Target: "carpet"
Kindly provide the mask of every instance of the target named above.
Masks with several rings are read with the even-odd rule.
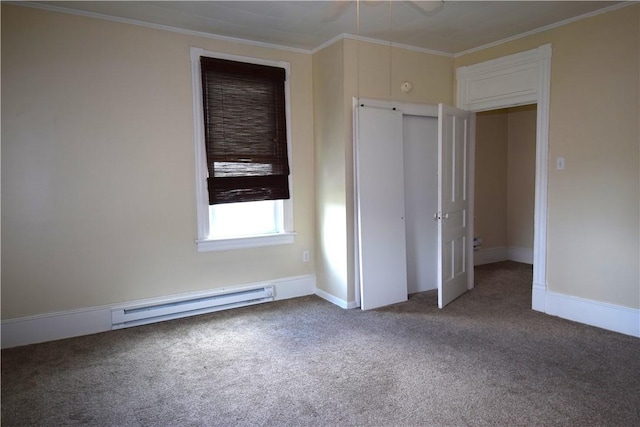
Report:
[[[2,350],[2,425],[189,426],[267,425],[272,426],[343,426],[360,425],[391,426],[640,426],[640,339],[540,314],[531,310],[531,266],[509,262],[476,267],[476,287],[439,311],[435,291],[411,295],[408,302],[372,311],[343,310],[315,296],[310,296],[82,337]]]

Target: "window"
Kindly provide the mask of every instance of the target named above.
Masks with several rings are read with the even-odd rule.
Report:
[[[293,242],[290,190],[288,136],[290,132],[287,76],[290,68],[288,63],[261,60],[225,55],[218,55],[192,47],[191,54],[194,101],[194,112],[196,164],[196,195],[199,251],[218,250],[289,243]]]
[[[256,201],[210,205],[209,210],[209,218],[210,224],[213,224],[210,234],[213,238],[232,238],[242,236],[253,236],[279,233],[282,228],[281,218],[282,204],[282,200],[272,200],[270,201]]]

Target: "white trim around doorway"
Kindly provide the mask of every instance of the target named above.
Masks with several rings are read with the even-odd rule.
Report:
[[[546,312],[545,296],[547,291],[546,274],[547,196],[548,164],[548,136],[550,105],[550,78],[552,49],[549,43],[538,48],[469,66],[461,67],[456,70],[457,86],[457,107],[474,112],[478,112],[537,103],[536,154],[534,224],[533,274],[532,295],[532,310]],[[469,186],[470,192],[474,192],[474,176],[470,176],[471,182]]]

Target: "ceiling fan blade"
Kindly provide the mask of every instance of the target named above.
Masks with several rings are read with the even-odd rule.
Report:
[[[444,4],[444,0],[415,0],[411,2],[419,9],[423,12],[427,14],[434,12],[440,9]]]
[[[331,22],[341,17],[348,9],[352,3],[354,4],[360,1],[364,4],[369,5],[375,5],[392,2],[401,0],[332,0],[327,2],[328,6],[326,15],[322,20],[322,22]],[[444,4],[444,0],[404,0],[413,5],[423,13],[428,14],[438,11]]]
[[[322,20],[322,22],[330,22],[335,20],[339,18],[346,12],[349,7],[352,0],[333,0],[328,3],[328,7],[326,15]]]

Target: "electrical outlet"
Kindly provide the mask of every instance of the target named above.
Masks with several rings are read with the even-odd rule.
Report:
[[[482,237],[475,237],[473,241],[473,246],[476,251],[482,247]]]
[[[304,250],[303,253],[302,258],[303,262],[309,262],[310,256],[309,251]]]

